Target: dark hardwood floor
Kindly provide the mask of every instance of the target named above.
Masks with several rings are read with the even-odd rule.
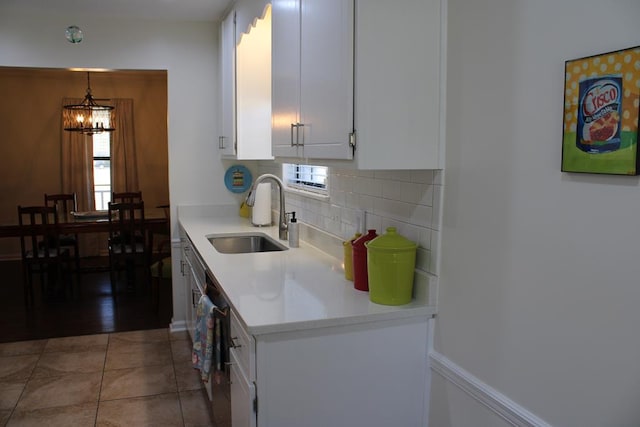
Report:
[[[38,282],[34,287],[34,306],[28,309],[24,305],[23,281],[21,261],[0,261],[0,342],[9,342],[48,338],[160,328],[168,327],[172,316],[171,287],[169,282],[161,283],[160,305],[159,310],[152,304],[149,287],[142,285],[138,279],[135,290],[126,291],[126,285],[120,286],[117,296],[117,304],[114,303],[108,270],[82,273],[81,294],[72,298],[68,296],[48,297],[42,294]],[[91,267],[107,267],[109,258],[96,258],[83,260],[83,265]]]

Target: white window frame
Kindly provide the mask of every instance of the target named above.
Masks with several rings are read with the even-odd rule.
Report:
[[[92,135],[92,141],[94,149],[93,157],[91,163],[91,168],[93,169],[94,181],[92,190],[95,196],[94,205],[94,209],[99,209],[101,207],[106,211],[108,203],[111,201],[111,195],[113,187],[112,176],[114,175],[110,173],[109,180],[109,187],[108,191],[101,191],[99,192],[95,182],[95,171],[94,167],[95,161],[109,161],[110,171],[112,167],[111,135],[112,136],[111,132],[103,132]],[[108,156],[95,156],[95,149],[98,143],[106,144],[108,148]],[[104,122],[107,127],[110,127],[109,118],[110,120],[110,114],[106,114],[96,120]],[[105,193],[105,196],[101,197],[100,204],[97,198],[98,193]]]
[[[294,164],[282,163],[282,179],[286,191],[300,194],[305,196],[324,200],[329,198],[329,167],[316,165]],[[310,169],[314,172],[319,172],[319,176],[324,176],[324,184],[321,184],[318,179],[313,185],[309,179],[307,181],[300,179],[298,169],[303,168]]]

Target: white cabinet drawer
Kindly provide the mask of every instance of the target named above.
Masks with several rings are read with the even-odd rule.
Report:
[[[249,381],[255,381],[255,343],[253,337],[251,336],[245,331],[235,313],[232,310],[231,314],[230,329],[230,345],[237,358],[237,361],[243,371],[248,377]]]

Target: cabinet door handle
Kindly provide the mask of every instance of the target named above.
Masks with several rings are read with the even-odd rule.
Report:
[[[225,137],[223,136],[219,136],[219,147],[217,148],[222,149],[226,148],[225,147],[224,143]]]
[[[298,124],[296,123],[291,123],[291,133],[290,138],[291,146],[297,146],[297,128]],[[296,128],[296,143],[294,143],[294,128]]]
[[[299,130],[301,127],[304,128],[305,125],[301,123],[292,123],[291,126],[291,146],[304,146],[304,129],[303,129],[302,138],[302,142],[300,142],[300,132]],[[295,129],[295,144],[294,141],[294,127]]]
[[[296,145],[299,146],[304,146],[304,128],[305,124],[301,123],[297,123],[296,130]],[[300,140],[300,136],[299,134],[300,130],[298,129],[303,128],[302,131],[302,143]]]

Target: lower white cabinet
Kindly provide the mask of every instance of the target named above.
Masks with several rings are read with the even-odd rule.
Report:
[[[182,248],[181,253],[182,257],[181,262],[181,273],[183,277],[184,290],[185,294],[185,318],[186,326],[192,341],[194,339],[197,315],[196,308],[200,298],[205,292],[206,287],[205,282],[205,269],[204,264],[187,236],[186,235],[181,238],[181,244]]]
[[[230,351],[231,368],[230,366],[231,406],[232,427],[256,427],[256,388],[254,383],[248,379],[245,373],[242,369],[233,348]]]
[[[181,235],[181,253],[182,257],[181,262],[181,272],[183,279],[185,302],[185,321],[186,327],[192,342],[195,340],[195,331],[197,324],[197,307],[201,297],[206,293],[206,283],[205,281],[206,269],[203,262],[192,243],[186,235]],[[205,386],[209,399],[213,399],[212,381],[207,381]]]
[[[252,336],[256,346],[249,356],[255,365],[245,370],[236,349],[231,349],[231,391],[233,427],[248,426],[272,427],[381,426],[423,427],[426,423],[426,411],[428,399],[429,370],[427,360],[428,317],[415,318],[375,322]],[[250,377],[255,368],[255,381]]]
[[[188,251],[192,250],[189,240],[186,236],[181,236],[181,251],[180,270],[182,278],[182,283],[184,292],[185,310],[185,322],[186,328],[192,341],[194,337],[195,317],[195,306],[193,301],[192,282],[192,272],[188,261],[187,254]]]

